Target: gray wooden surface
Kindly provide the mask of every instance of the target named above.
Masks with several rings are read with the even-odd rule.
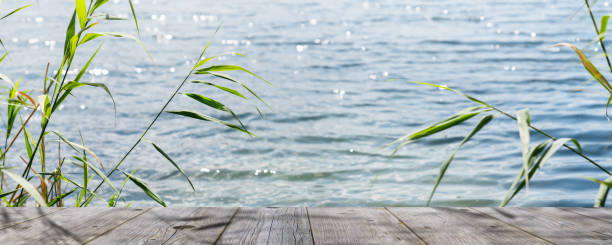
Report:
[[[395,207],[383,208],[228,208],[176,208],[0,208],[0,241],[4,244],[612,244],[612,209],[608,208],[408,208]]]

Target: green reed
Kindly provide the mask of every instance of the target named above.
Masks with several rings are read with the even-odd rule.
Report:
[[[499,108],[457,90],[445,86],[421,82],[411,82],[417,84],[435,87],[456,93],[479,105],[465,109],[451,117],[419,131],[406,135],[387,145],[388,146],[396,145],[392,155],[393,155],[404,146],[413,142],[418,139],[429,136],[461,124],[478,115],[484,115],[479,122],[475,124],[474,128],[459,144],[442,164],[432,189],[425,205],[430,205],[434,195],[454,157],[460,148],[476,135],[479,131],[493,120],[495,116],[502,116],[517,121],[522,155],[521,168],[499,206],[506,206],[520,191],[529,189],[529,184],[535,174],[542,166],[548,160],[562,147],[566,148],[600,170],[608,176],[604,181],[590,177],[584,177],[601,185],[595,199],[594,207],[604,207],[609,190],[612,186],[612,173],[600,164],[584,154],[578,141],[570,138],[557,138],[532,125],[528,109],[521,110],[515,116]],[[560,43],[553,45],[568,47],[574,50],[583,66],[595,80],[599,82],[610,95],[606,105],[606,117],[608,117],[607,110],[612,100],[612,87],[607,80],[584,54],[581,50],[569,43]],[[601,18],[600,27],[598,27],[589,1],[585,0],[585,5],[597,34],[596,41],[600,43],[605,59],[612,73],[612,65],[608,57],[604,41],[610,15],[606,15]],[[530,136],[530,131],[534,131],[550,139],[531,147]],[[567,144],[571,142],[573,146]]]
[[[95,27],[106,21],[126,20],[100,12],[99,8],[107,4],[109,0],[75,0],[75,7],[65,32],[63,55],[59,59],[56,76],[48,76],[51,63],[47,65],[41,89],[24,91],[19,88],[20,81],[14,82],[7,76],[0,73],[0,79],[9,84],[6,100],[7,112],[4,147],[0,149],[2,164],[0,168],[0,198],[5,206],[22,206],[32,199],[40,206],[65,206],[64,200],[69,197],[75,200],[74,206],[81,207],[88,206],[96,197],[111,206],[116,206],[119,200],[126,200],[121,196],[127,182],[131,181],[153,200],[163,206],[168,206],[150,187],[145,181],[135,175],[136,170],[129,171],[120,167],[142,140],[164,112],[184,117],[217,123],[249,135],[254,136],[245,126],[234,111],[222,103],[204,95],[195,93],[182,93],[195,103],[231,115],[236,123],[225,121],[194,111],[184,110],[166,111],[167,107],[182,90],[187,81],[208,86],[241,98],[248,100],[239,90],[243,89],[265,105],[265,101],[244,83],[223,72],[236,71],[244,72],[269,83],[245,68],[233,65],[205,65],[219,56],[205,56],[212,39],[208,41],[197,58],[197,62],[173,92],[140,136],[119,161],[107,170],[102,162],[92,150],[85,146],[85,139],[81,138],[81,142],[72,142],[57,130],[48,129],[49,124],[58,108],[72,95],[76,95],[78,88],[88,86],[102,89],[112,100],[116,115],[115,102],[109,87],[102,83],[92,83],[81,80],[103,45],[99,44],[97,48],[75,76],[70,76],[68,72],[72,66],[78,50],[81,46],[88,45],[101,38],[106,37],[131,39],[138,43],[153,61],[152,57],[139,38],[125,33],[113,32],[95,32]],[[10,151],[19,137],[23,137],[23,146],[26,150],[27,156],[16,156],[23,161],[23,170],[21,174],[14,173],[17,167],[8,167],[9,160],[7,153],[18,154]],[[152,147],[184,177],[195,192],[195,187],[183,169],[157,144],[150,142]],[[76,165],[81,171],[82,179],[78,180],[64,174],[63,169],[64,164]],[[29,120],[37,113],[41,113],[40,132],[36,138],[30,133],[32,126]],[[191,80],[196,76],[200,77],[207,76],[216,78],[231,84],[225,86],[200,80]],[[111,180],[114,173],[120,173],[126,178],[119,189]],[[139,37],[140,31],[132,0],[128,1],[135,26]],[[0,63],[10,54],[0,37],[0,44],[5,52],[0,58]],[[2,20],[30,6],[26,5],[12,11],[0,18]],[[46,159],[48,152],[57,150],[58,160]],[[70,149],[70,157],[62,156],[62,145]],[[105,190],[111,195],[106,197],[101,196],[101,190]]]

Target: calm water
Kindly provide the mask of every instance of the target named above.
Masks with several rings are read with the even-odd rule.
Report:
[[[139,168],[137,175],[145,179],[169,204],[211,206],[344,206],[423,205],[436,177],[439,166],[475,122],[405,147],[392,161],[388,151],[379,151],[380,147],[405,134],[430,124],[472,104],[454,94],[400,81],[416,80],[440,83],[462,90],[511,112],[527,107],[531,109],[533,124],[559,137],[573,137],[581,142],[586,153],[609,168],[611,125],[603,116],[606,97],[599,85],[590,80],[571,50],[550,48],[557,42],[572,42],[595,54],[596,45],[587,46],[594,34],[579,1],[522,0],[510,1],[325,1],[321,0],[299,1],[171,1],[153,0],[136,3],[144,43],[150,50],[157,64],[152,64],[136,43],[126,40],[108,39],[85,80],[107,83],[117,100],[118,116],[114,121],[112,102],[101,90],[80,89],[55,118],[52,126],[77,142],[80,129],[88,146],[96,151],[107,167],[114,164],[136,139],[186,73],[217,25],[223,20],[223,27],[213,43],[209,54],[231,51],[246,53],[248,57],[224,56],[220,63],[242,64],[274,83],[273,88],[244,74],[235,76],[248,82],[271,106],[263,109],[266,120],[259,119],[253,105],[200,86],[189,85],[183,91],[203,93],[231,104],[258,137],[252,138],[213,124],[166,115],[160,119],[147,138],[156,142],[181,164],[199,191],[192,192],[187,183],[149,144],[141,144],[124,165],[127,170]],[[435,197],[435,205],[472,206],[499,204],[520,166],[520,146],[515,122],[499,117],[458,153]],[[1,38],[12,52],[0,69],[15,79],[22,77],[23,87],[39,89],[46,62],[56,69],[64,38],[64,32],[74,1],[39,0],[28,10],[0,23]],[[604,178],[599,170],[568,151],[560,151],[537,175],[528,194],[522,194],[513,201],[513,205],[591,205],[598,185],[582,178],[586,176]],[[99,29],[135,33],[133,22],[104,22]],[[132,185],[128,185],[127,200],[135,200],[135,205],[156,205]],[[115,0],[104,11],[121,16],[129,16],[127,0]],[[218,115],[181,97],[171,104],[172,109],[189,108]],[[598,16],[612,10],[604,0],[595,5]],[[91,44],[80,52],[79,68],[95,46]],[[17,1],[4,1],[2,13],[13,7]],[[388,78],[402,78],[396,82],[389,82]],[[541,137],[533,136],[533,141],[542,141]]]

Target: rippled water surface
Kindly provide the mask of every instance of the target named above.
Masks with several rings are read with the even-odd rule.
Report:
[[[155,65],[137,44],[129,40],[107,39],[84,80],[107,83],[116,98],[118,112],[116,122],[111,101],[101,90],[85,88],[74,94],[55,117],[51,126],[77,142],[81,130],[87,146],[96,151],[107,167],[114,164],[129,148],[182,79],[219,23],[225,22],[208,51],[209,55],[231,51],[246,53],[247,57],[225,55],[217,63],[241,64],[275,84],[270,86],[249,76],[234,74],[260,93],[270,106],[261,106],[265,119],[260,119],[252,104],[192,83],[182,91],[199,92],[227,102],[258,137],[249,137],[214,124],[164,114],[146,138],[156,142],[182,165],[198,189],[193,193],[180,174],[147,143],[140,145],[123,166],[129,171],[138,168],[137,175],[145,179],[170,205],[232,206],[340,206],[423,205],[436,177],[440,165],[476,121],[404,147],[393,160],[380,147],[405,134],[431,124],[472,104],[455,94],[405,82],[415,80],[446,84],[512,112],[530,107],[533,124],[559,137],[573,137],[580,141],[586,154],[609,168],[611,125],[604,117],[606,97],[603,89],[590,79],[571,50],[550,47],[557,42],[572,42],[595,56],[597,45],[588,45],[595,35],[580,1],[523,0],[509,1],[326,1],[320,0],[298,1],[263,0],[259,1],[183,1],[141,0],[135,5],[141,27],[141,38],[155,60]],[[516,122],[499,116],[458,153],[434,199],[436,205],[473,206],[498,204],[520,167],[521,159]],[[0,66],[1,72],[23,80],[22,87],[39,88],[48,61],[55,69],[63,46],[64,32],[74,2],[41,0],[23,12],[0,22],[0,36],[12,54]],[[582,178],[586,176],[604,178],[602,172],[569,151],[560,151],[535,177],[528,194],[523,193],[513,201],[512,205],[591,205],[599,185]],[[101,23],[100,30],[137,33],[131,21]],[[135,205],[156,205],[132,185],[128,185],[126,199],[135,201]],[[130,16],[127,0],[114,0],[104,11],[121,16]],[[180,96],[170,105],[172,109],[189,108],[221,116]],[[80,51],[79,68],[97,45],[90,44]],[[595,6],[597,16],[612,11],[607,2],[599,1]],[[3,14],[21,1],[5,1],[1,6]],[[532,141],[542,141],[542,137],[534,135]],[[122,178],[118,175],[113,177],[119,184]],[[595,62],[603,71],[604,63]]]

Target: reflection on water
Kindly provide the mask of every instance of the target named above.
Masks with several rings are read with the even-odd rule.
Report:
[[[209,52],[213,54],[235,51],[249,56],[223,55],[219,61],[247,66],[274,84],[272,88],[247,76],[235,75],[260,92],[271,106],[264,109],[265,120],[260,120],[251,105],[192,83],[186,90],[204,93],[228,103],[258,137],[251,138],[212,124],[164,115],[147,138],[156,142],[181,164],[198,189],[195,193],[174,169],[148,145],[143,144],[128,158],[125,168],[135,169],[169,204],[211,206],[283,206],[287,205],[340,206],[423,205],[431,188],[440,164],[470,128],[469,124],[408,146],[392,159],[380,147],[398,137],[432,123],[470,105],[468,101],[447,92],[402,82],[406,79],[433,82],[460,89],[509,111],[530,107],[534,124],[557,136],[576,138],[582,143],[585,153],[609,167],[610,124],[604,118],[605,94],[598,84],[592,82],[571,51],[550,46],[559,42],[572,42],[585,49],[591,57],[598,51],[596,45],[589,44],[594,36],[580,2],[541,0],[501,1],[321,1],[243,1],[237,0],[210,2],[153,0],[136,3],[143,40],[155,59],[154,65],[138,45],[128,40],[107,40],[86,77],[87,81],[108,83],[119,106],[115,123],[112,103],[104,93],[95,89],[83,89],[62,108],[52,127],[76,140],[81,129],[88,145],[108,164],[117,160],[137,137],[190,67],[203,46],[220,22],[225,21]],[[518,135],[514,122],[498,117],[458,153],[435,197],[438,205],[496,205],[501,199],[521,165]],[[1,38],[12,52],[0,69],[15,79],[21,78],[25,87],[38,88],[47,62],[54,66],[62,49],[63,33],[74,2],[41,0],[24,12],[3,21]],[[597,169],[569,152],[561,151],[536,176],[529,193],[520,195],[514,205],[591,205],[598,186],[581,177],[604,177]],[[101,29],[136,33],[131,21],[103,22]],[[126,0],[114,0],[112,7],[103,10],[115,16],[131,16]],[[125,198],[136,200],[136,205],[155,205],[132,185]],[[179,97],[171,107],[204,110]],[[605,0],[595,6],[598,15],[612,11]],[[81,51],[80,65],[95,48],[93,44]],[[15,3],[3,2],[2,12]],[[534,142],[544,139],[534,135]]]

